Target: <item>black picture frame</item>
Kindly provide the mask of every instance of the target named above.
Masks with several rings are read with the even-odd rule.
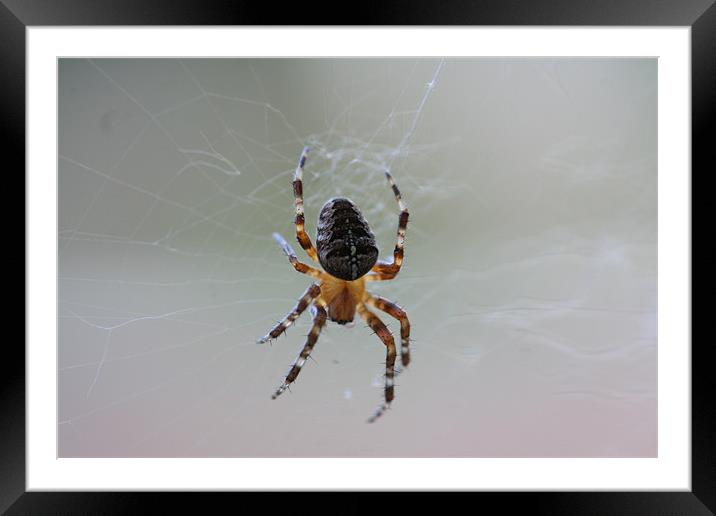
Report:
[[[336,11],[337,4],[310,3],[249,3],[241,1],[199,1],[103,0],[0,0],[0,53],[2,57],[0,99],[0,135],[8,156],[15,158],[4,177],[18,179],[25,168],[25,30],[27,26],[50,25],[459,25],[638,26],[690,26],[692,51],[692,172],[714,162],[716,148],[707,136],[716,119],[716,8],[713,0],[635,0],[616,2],[604,0],[569,0],[549,1],[497,0],[489,1],[457,0],[451,3],[394,1],[356,4],[352,15],[327,17]],[[471,495],[500,504],[500,511],[522,508],[540,514],[714,514],[716,510],[716,430],[712,423],[714,410],[709,394],[715,390],[710,363],[706,357],[709,344],[692,342],[692,491],[684,492],[475,493]],[[122,514],[148,512],[150,499],[159,498],[167,514],[169,503],[179,502],[182,509],[207,513],[208,505],[224,506],[230,496],[252,497],[249,493],[225,493],[220,496],[189,501],[186,494],[170,496],[160,493],[131,493],[25,492],[25,354],[20,339],[6,339],[3,345],[3,373],[0,377],[0,510],[9,514]],[[255,502],[289,510],[298,500],[278,495]],[[342,512],[353,513],[378,510],[374,502],[355,499]],[[25,254],[8,254],[12,270],[25,270]],[[7,222],[17,218],[18,209],[8,208]],[[6,231],[20,232],[17,224],[9,224]],[[15,192],[26,192],[24,179]],[[413,500],[421,500],[424,493],[415,493]],[[391,510],[400,510],[392,500]],[[25,225],[20,239],[25,242]],[[11,197],[26,199],[18,193]]]

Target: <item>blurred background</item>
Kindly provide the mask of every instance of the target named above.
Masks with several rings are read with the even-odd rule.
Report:
[[[657,455],[657,63],[655,59],[446,59],[60,59],[59,64],[59,453],[63,457],[653,457]],[[291,179],[303,145],[312,147],[304,177],[307,229],[313,237],[318,210],[330,196],[347,196],[359,205],[375,232],[383,257],[390,258],[399,212],[382,172],[390,169],[410,209],[403,270],[394,281],[370,285],[371,290],[402,305],[410,317],[414,341],[410,368],[398,376],[393,408],[374,425],[365,422],[382,400],[385,347],[361,321],[350,329],[329,323],[291,391],[274,401],[270,399],[303,345],[311,323],[308,312],[273,345],[255,342],[292,308],[311,280],[295,272],[270,234],[275,231],[295,243]],[[380,315],[397,336],[400,324]],[[309,260],[295,242],[300,259]]]

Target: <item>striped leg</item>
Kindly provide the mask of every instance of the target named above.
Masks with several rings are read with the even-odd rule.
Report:
[[[366,276],[366,281],[381,281],[393,279],[400,271],[403,261],[404,253],[403,249],[409,215],[408,209],[406,205],[403,201],[399,190],[390,173],[386,170],[385,175],[392,189],[399,206],[400,210],[396,244],[393,255],[393,262],[391,263],[380,261],[372,268],[373,273]]]
[[[273,233],[273,237],[281,246],[284,252],[288,257],[290,262],[295,269],[297,271],[301,273],[306,274],[317,279],[322,277],[321,271],[300,262],[297,257],[294,251],[281,235],[277,233]]]
[[[358,312],[386,346],[386,366],[384,396],[384,402],[369,419],[368,422],[373,422],[381,416],[389,407],[394,398],[394,368],[396,356],[396,349],[393,337],[383,322],[374,314],[367,309],[362,303],[357,306]]]
[[[400,306],[384,298],[367,293],[366,303],[379,309],[387,313],[394,318],[400,321],[401,329],[401,361],[404,368],[410,363],[409,347],[410,333],[410,323],[406,313]]]
[[[309,236],[305,230],[305,222],[303,200],[303,195],[302,176],[309,148],[305,147],[302,152],[295,173],[293,183],[293,190],[295,201],[295,211],[296,213],[295,220],[297,239],[301,246],[313,261],[318,262],[317,253],[315,248]]]
[[[308,307],[312,300],[318,297],[320,293],[320,288],[318,284],[313,284],[307,288],[307,289],[299,300],[297,304],[291,312],[281,321],[266,335],[258,340],[259,344],[264,343],[272,339],[275,339],[285,332],[286,330],[303,312]]]
[[[314,304],[312,308],[314,312],[313,325],[303,349],[297,358],[282,384],[272,396],[272,399],[275,399],[287,389],[292,382],[294,382],[317,341],[321,330],[325,324],[327,317],[327,311],[321,306]]]

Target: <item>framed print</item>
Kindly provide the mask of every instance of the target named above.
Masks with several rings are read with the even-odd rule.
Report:
[[[512,15],[505,6],[458,12],[402,10],[396,3],[364,15],[354,26],[300,26],[290,11],[276,16],[292,26],[247,26],[254,18],[231,7],[128,10],[110,21],[105,11],[75,1],[64,10],[10,4],[2,9],[10,83],[4,103],[11,150],[24,147],[27,201],[26,351],[10,362],[26,373],[4,398],[17,442],[7,439],[7,508],[22,513],[61,503],[122,508],[134,495],[47,493],[53,491],[536,491],[545,512],[594,513],[596,503],[614,512],[653,512],[655,507],[696,514],[713,509],[711,428],[702,420],[711,383],[691,337],[691,168],[709,155],[703,132],[710,121],[714,8],[707,2],[656,11],[637,2],[617,11],[550,4]]]

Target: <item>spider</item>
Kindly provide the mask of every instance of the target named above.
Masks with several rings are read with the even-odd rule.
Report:
[[[387,410],[394,398],[394,367],[397,353],[393,336],[378,316],[366,307],[370,306],[382,311],[400,321],[401,347],[401,361],[404,368],[410,362],[409,345],[410,324],[406,312],[397,304],[368,292],[365,288],[365,282],[392,280],[398,275],[403,262],[403,248],[409,212],[390,173],[386,170],[385,175],[396,199],[400,210],[396,243],[392,263],[380,261],[374,235],[358,207],[348,198],[332,198],[325,203],[318,216],[316,248],[305,230],[302,176],[309,149],[304,147],[295,172],[293,183],[296,234],[298,242],[312,260],[323,266],[321,270],[300,262],[291,246],[277,233],[273,234],[295,270],[318,280],[307,288],[292,311],[257,342],[264,343],[280,336],[311,305],[313,324],[303,348],[282,383],[271,398],[276,399],[295,381],[315,345],[328,318],[341,325],[352,322],[357,312],[384,344],[386,349],[384,400],[367,422],[373,422]]]

